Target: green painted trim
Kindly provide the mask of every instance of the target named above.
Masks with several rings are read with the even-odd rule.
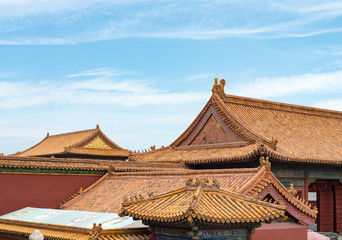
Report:
[[[272,169],[272,171],[276,177],[284,177],[301,178],[305,178],[305,170],[303,169],[298,170],[296,169]]]
[[[289,179],[288,181],[288,179],[284,180],[283,179],[279,179],[279,180],[282,184],[283,185],[286,187],[290,187],[290,184],[293,184],[294,187],[304,187],[304,180],[293,180]]]
[[[309,170],[308,174],[308,178],[323,179],[333,179],[337,180],[342,179],[342,171],[340,170],[335,170],[331,169],[333,170]]]
[[[277,168],[279,169],[272,169],[272,171],[277,178],[308,178],[318,179],[337,180],[342,179],[342,173],[341,169],[285,169],[281,169]]]

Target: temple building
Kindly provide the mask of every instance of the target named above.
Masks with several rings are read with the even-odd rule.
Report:
[[[12,155],[12,156],[23,157],[44,157],[67,158],[75,158],[98,159],[121,160],[126,160],[128,157],[129,151],[122,148],[113,142],[100,130],[99,125],[94,129],[54,135],[48,135],[43,140],[30,148]]]
[[[203,109],[187,129],[170,146],[146,153],[135,154],[130,156],[130,160],[142,163],[161,162],[168,163],[182,163],[193,169],[212,169],[256,167],[259,163],[260,156],[264,154],[269,158],[272,165],[272,171],[279,180],[287,187],[293,185],[296,190],[296,195],[304,199],[320,209],[324,209],[318,216],[318,230],[342,232],[342,214],[338,209],[342,207],[342,143],[342,112],[288,104],[225,94],[224,89],[225,83],[223,79],[218,83],[217,78],[212,90],[213,94]]]
[[[287,231],[294,233],[306,233],[308,226],[316,223],[319,231],[342,231],[342,188],[342,112],[288,104],[225,94],[225,81],[216,79],[212,91],[212,96],[199,114],[186,130],[169,146],[138,153],[122,149],[106,137],[98,128],[84,131],[48,136],[36,145],[22,152],[9,156],[0,156],[0,181],[5,184],[0,185],[0,191],[7,193],[6,197],[0,198],[0,215],[9,213],[25,207],[48,208],[61,209],[67,211],[84,211],[98,213],[118,213],[122,211],[122,204],[144,202],[154,205],[155,196],[165,196],[184,187],[184,182],[188,179],[206,178],[218,188],[214,191],[221,191],[239,198],[269,201],[283,210],[287,220],[261,226],[248,238],[253,240],[268,239],[265,233],[273,231],[285,236]],[[189,184],[187,190],[189,195],[194,194]],[[173,214],[170,208],[165,214]],[[187,207],[190,203],[183,202]],[[88,229],[87,235],[92,231]]]

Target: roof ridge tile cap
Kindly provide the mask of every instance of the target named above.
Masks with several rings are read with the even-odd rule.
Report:
[[[332,110],[328,109],[318,108],[308,106],[285,103],[273,101],[254,98],[252,98],[226,94],[224,99],[223,101],[227,103],[231,103],[245,105],[253,106],[257,107],[266,108],[277,110],[280,110],[290,112],[294,112],[303,114],[307,114],[327,117],[342,118],[342,112],[340,111]]]
[[[81,133],[92,132],[94,131],[95,132],[100,129],[95,128],[93,129],[89,129],[76,131],[63,133],[58,134],[48,135],[48,137],[56,137],[75,134]]]

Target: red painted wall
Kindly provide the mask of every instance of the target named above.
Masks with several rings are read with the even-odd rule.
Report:
[[[307,230],[306,226],[294,223],[272,223],[270,224],[264,224],[259,228],[255,229],[255,233],[249,236],[247,240],[307,240]]]
[[[70,175],[25,174],[8,174],[0,173],[0,216],[17,210],[26,207],[30,207],[51,208],[58,209],[60,203],[64,201],[73,194],[77,192],[81,187],[84,189],[94,183],[102,176]]]

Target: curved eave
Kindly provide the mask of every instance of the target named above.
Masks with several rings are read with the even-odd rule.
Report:
[[[251,151],[247,153],[228,156],[224,156],[211,158],[198,158],[191,160],[184,160],[185,164],[190,165],[207,164],[211,164],[216,163],[214,164],[226,163],[243,162],[247,162],[256,157],[260,154],[260,148],[256,145]]]
[[[292,163],[313,164],[326,165],[342,166],[342,159],[333,159],[315,158],[299,157],[287,155],[282,154],[268,147],[264,147],[265,151],[270,157],[273,161],[277,161],[281,162]]]

